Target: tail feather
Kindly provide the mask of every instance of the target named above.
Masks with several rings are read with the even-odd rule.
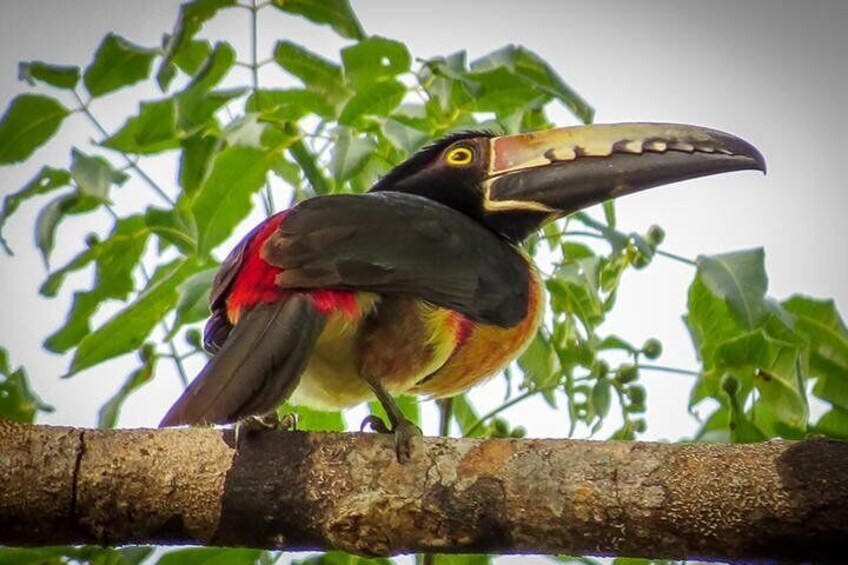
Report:
[[[249,416],[267,414],[286,400],[294,390],[326,321],[326,316],[317,311],[309,297],[296,295],[284,301],[254,306],[244,312],[219,351],[209,362],[171,408],[160,423],[160,427],[205,423],[229,423]]]

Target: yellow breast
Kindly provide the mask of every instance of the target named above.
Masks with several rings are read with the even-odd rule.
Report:
[[[460,320],[453,311],[436,307],[416,299],[404,297],[382,297],[361,293],[369,299],[364,304],[360,297],[361,315],[353,319],[340,314],[332,314],[317,342],[300,382],[292,397],[292,402],[322,409],[338,409],[356,405],[373,397],[370,389],[363,378],[365,374],[373,376],[392,394],[405,393],[418,382],[444,365],[455,349]]]
[[[368,293],[359,293],[361,315],[354,319],[340,314],[332,314],[318,341],[292,398],[292,402],[322,409],[338,409],[352,406],[373,398],[372,392],[361,375],[368,374],[378,379],[392,395],[408,392],[438,397],[446,397],[461,393],[497,373],[524,350],[534,335],[540,321],[544,302],[544,289],[535,272],[531,280],[527,315],[519,325],[508,328],[470,322],[452,310],[436,307],[417,299],[404,297],[381,297]]]

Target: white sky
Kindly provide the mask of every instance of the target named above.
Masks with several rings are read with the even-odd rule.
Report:
[[[621,229],[643,231],[653,222],[662,225],[669,235],[663,248],[688,257],[764,245],[772,295],[782,298],[794,292],[835,298],[843,313],[848,312],[848,275],[845,166],[848,88],[845,58],[848,53],[848,3],[840,1],[793,2],[776,0],[694,2],[476,1],[397,2],[365,0],[353,2],[366,31],[405,41],[415,57],[426,57],[466,49],[472,59],[508,43],[519,43],[539,53],[597,109],[597,121],[669,121],[705,125],[737,134],[758,146],[768,160],[769,174],[739,173],[693,181],[632,196],[617,203]],[[45,272],[31,242],[36,206],[30,205],[8,225],[6,236],[19,255],[0,258],[0,344],[11,350],[13,362],[25,364],[39,394],[60,409],[42,421],[70,425],[94,425],[97,409],[120,385],[133,363],[117,362],[67,381],[58,381],[69,360],[40,350],[41,339],[61,324],[68,303],[41,299],[36,292]],[[170,31],[176,12],[176,1],[116,2],[109,0],[0,2],[0,107],[27,88],[16,80],[18,60],[35,60],[84,65],[104,34],[112,30],[141,45],[157,45],[163,31]],[[638,344],[650,336],[660,337],[665,347],[662,364],[687,368],[696,367],[691,346],[681,319],[693,270],[660,258],[648,270],[627,274],[617,309],[606,328]],[[643,376],[649,387],[648,439],[679,438],[697,429],[684,407],[692,379],[658,372]],[[126,426],[154,426],[180,391],[175,375],[166,373],[128,402],[120,423]],[[37,165],[0,168],[0,196],[19,189],[43,162],[64,165],[68,157],[68,140],[95,136],[80,119],[73,119],[62,137],[36,155]],[[512,421],[526,424],[533,436],[560,436],[568,426],[565,416],[541,408],[541,402],[528,402],[506,413]],[[265,44],[288,37],[330,54],[340,46],[326,29],[286,29],[277,19],[264,21],[260,30]],[[60,266],[92,227],[86,218],[62,230],[54,264]],[[209,34],[221,32],[238,47],[244,45],[247,19],[229,18],[208,28]],[[498,380],[475,396],[483,409],[498,405],[504,386]],[[175,170],[166,166],[155,169],[156,178],[171,184]],[[119,119],[101,104],[94,110],[115,127]],[[557,116],[563,125],[572,121],[564,112]],[[134,107],[130,94],[117,97]]]
[[[596,121],[669,121],[704,125],[735,133],[755,144],[767,158],[770,174],[736,173],[665,187],[619,200],[618,213],[621,229],[643,231],[653,222],[664,226],[668,235],[663,248],[688,257],[765,245],[771,294],[781,299],[794,292],[834,298],[843,312],[848,312],[846,190],[843,178],[848,91],[845,57],[848,52],[848,3],[837,1],[649,2],[453,2],[354,1],[365,30],[406,42],[414,56],[425,57],[466,49],[471,60],[508,43],[522,44],[540,54],[597,109]],[[60,409],[42,421],[73,425],[93,425],[98,407],[120,386],[132,363],[121,362],[59,382],[69,360],[42,352],[40,342],[63,319],[68,303],[41,299],[36,292],[45,272],[31,242],[36,206],[30,205],[7,226],[6,235],[18,256],[0,258],[0,344],[11,350],[13,362],[25,364],[42,398]],[[16,80],[18,60],[34,60],[85,65],[103,35],[112,30],[141,45],[158,45],[162,32],[171,30],[177,1],[53,1],[0,3],[0,107],[27,88]],[[647,270],[626,275],[616,313],[605,327],[637,344],[654,335],[664,343],[663,365],[696,368],[691,346],[681,319],[692,269],[660,258]],[[680,438],[697,428],[684,409],[691,378],[659,373],[643,377],[649,388],[649,438]],[[62,136],[36,155],[37,165],[0,168],[0,195],[21,187],[43,163],[66,164],[69,140],[95,136],[80,117],[69,121]],[[154,426],[180,390],[174,375],[164,375],[129,402],[120,423],[126,426]],[[327,29],[301,29],[275,17],[263,20],[260,30],[265,45],[287,37],[330,55],[341,45]],[[526,425],[534,436],[561,436],[567,425],[565,417],[530,401],[506,414]],[[245,59],[246,19],[242,13],[207,27],[207,34],[232,41]],[[62,231],[54,265],[61,265],[93,225],[83,218]],[[478,397],[482,408],[496,406],[504,389],[498,380]],[[153,169],[155,177],[171,185],[175,172],[168,162]],[[120,122],[102,103],[94,109],[113,128]],[[554,117],[564,125],[574,122],[564,111]],[[116,97],[134,109],[131,94]]]

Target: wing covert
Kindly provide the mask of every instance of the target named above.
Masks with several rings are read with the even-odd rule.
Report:
[[[393,192],[381,192],[357,195],[342,195],[306,200],[290,210],[278,229],[262,248],[263,259],[284,270],[275,281],[284,288],[297,289],[321,288],[355,290],[416,296],[437,305],[455,310],[475,321],[509,327],[518,324],[527,313],[530,278],[528,262],[518,250],[496,234],[456,210],[419,196]]]

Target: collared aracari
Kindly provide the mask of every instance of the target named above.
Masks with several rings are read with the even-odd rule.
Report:
[[[741,169],[765,170],[764,158],[752,145],[734,136],[706,128],[671,124],[635,123],[572,127],[498,137],[488,132],[464,132],[436,141],[390,171],[365,194],[314,197],[269,218],[247,235],[226,258],[214,281],[210,298],[212,314],[205,331],[205,347],[214,355],[165,416],[160,426],[233,422],[270,413],[288,399],[320,408],[346,408],[376,396],[385,408],[402,458],[408,455],[409,439],[421,432],[402,416],[391,395],[410,392],[443,398],[458,394],[499,371],[526,347],[538,327],[544,303],[542,283],[519,243],[547,222],[608,199],[676,181]]]

